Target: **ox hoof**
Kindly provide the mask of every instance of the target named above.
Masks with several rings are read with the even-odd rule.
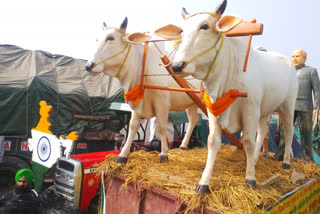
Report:
[[[250,180],[246,179],[245,182],[247,187],[250,188],[255,189],[256,187],[256,180]]]
[[[159,162],[163,163],[164,162],[168,162],[168,155],[160,155],[159,160]]]
[[[283,169],[290,169],[290,164],[286,163],[283,163],[282,166]]]
[[[128,157],[124,157],[118,156],[115,161],[117,163],[126,163],[128,159],[126,158]]]
[[[207,185],[197,185],[195,192],[199,194],[201,194],[210,193],[209,186]]]
[[[184,150],[188,150],[188,147],[180,146],[179,149]]]

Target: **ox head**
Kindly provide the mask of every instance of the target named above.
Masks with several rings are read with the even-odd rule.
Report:
[[[220,44],[219,40],[222,34],[229,31],[239,24],[242,20],[239,18],[231,16],[227,16],[221,17],[226,8],[227,0],[223,0],[221,4],[212,12],[202,12],[190,15],[183,7],[182,14],[184,21],[182,28],[170,25],[159,29],[154,33],[157,35],[168,39],[172,38],[179,39],[180,44],[172,62],[172,67],[175,73],[178,73],[182,76],[191,75],[198,79],[203,80],[206,76],[207,72],[210,67],[212,61],[216,54]]]
[[[120,66],[122,65],[125,59],[129,53],[129,46],[133,44],[139,44],[146,41],[150,39],[150,37],[144,33],[139,33],[127,34],[126,30],[128,22],[127,16],[123,21],[119,28],[109,27],[104,23],[103,28],[103,33],[98,40],[98,47],[96,51],[92,60],[88,62],[86,66],[86,70],[92,72],[103,72],[110,76],[116,76]]]

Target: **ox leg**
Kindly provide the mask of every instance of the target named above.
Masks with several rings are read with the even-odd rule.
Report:
[[[211,178],[213,170],[216,157],[217,154],[221,146],[221,133],[222,129],[217,120],[210,112],[208,112],[209,122],[209,126],[210,132],[208,138],[208,152],[206,165],[202,175],[202,177],[197,187],[196,188],[196,193],[201,194],[205,193],[209,193],[209,185]]]
[[[268,131],[269,127],[269,121],[268,123],[269,116],[266,117],[262,118],[261,118],[259,122],[258,128],[258,132],[256,144],[254,155],[254,160],[255,164],[257,163],[258,159],[262,144]]]
[[[118,156],[115,161],[117,163],[125,163],[127,162],[127,158],[130,151],[131,146],[133,142],[135,136],[140,126],[140,122],[141,116],[134,112],[132,112],[132,116],[129,123],[129,130],[127,139],[124,146],[121,151],[121,152]]]
[[[285,138],[285,148],[284,157],[282,165],[283,170],[284,169],[290,169],[290,152],[292,144],[293,134],[293,113],[294,115],[293,111],[291,116],[289,113],[289,112],[282,111],[281,113],[279,110],[279,117],[282,123],[283,127],[284,134]]]
[[[157,127],[160,135],[161,145],[161,151],[159,159],[159,162],[168,162],[168,152],[167,135],[168,117],[168,113],[170,112],[163,110],[165,109],[158,109],[158,114],[156,115],[157,123]]]
[[[255,150],[254,143],[254,137],[249,135],[247,132],[243,134],[245,135],[244,136],[242,140],[244,149],[246,154],[247,163],[246,172],[246,176],[245,183],[251,188],[255,188],[256,186],[255,172],[254,155],[254,148]]]
[[[259,122],[260,115],[257,111],[258,108],[251,107],[253,108],[246,108],[246,111],[244,111],[242,116],[243,122],[242,126],[243,136],[242,140],[244,151],[245,149],[247,163],[246,170],[246,175],[245,182],[249,188],[253,188],[253,190],[256,186],[255,169],[254,155],[255,149],[255,141],[257,129]],[[248,115],[252,116],[250,117],[252,118],[248,119]]]
[[[189,125],[187,129],[187,131],[180,146],[180,149],[188,149],[188,147],[192,133],[198,121],[199,121],[199,117],[197,113],[198,107],[194,105],[186,109],[187,115],[188,115]]]

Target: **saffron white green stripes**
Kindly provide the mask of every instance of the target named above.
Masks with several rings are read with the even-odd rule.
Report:
[[[101,178],[102,188],[100,200],[101,200],[100,203],[99,210],[99,214],[104,214],[106,213],[105,210],[106,201],[105,196],[105,192],[104,177],[104,173],[102,170],[101,174]]]

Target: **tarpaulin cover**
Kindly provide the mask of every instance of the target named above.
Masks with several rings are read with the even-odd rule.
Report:
[[[67,134],[72,131],[77,131],[81,137],[86,130],[96,130],[108,128],[104,122],[96,122],[74,119],[74,115],[103,116],[110,115],[113,119],[117,120],[115,113],[108,110],[111,102],[124,102],[123,91],[120,87],[118,81],[101,73],[93,75],[86,72],[85,68],[86,60],[76,59],[66,56],[53,54],[43,51],[38,50],[34,51],[28,50],[12,45],[0,45],[0,135],[13,136],[29,136],[32,128],[36,127],[40,117],[39,112],[39,101],[44,100],[53,107],[50,114],[51,132],[56,135]],[[121,127],[115,126],[108,124],[109,128],[120,129]]]

